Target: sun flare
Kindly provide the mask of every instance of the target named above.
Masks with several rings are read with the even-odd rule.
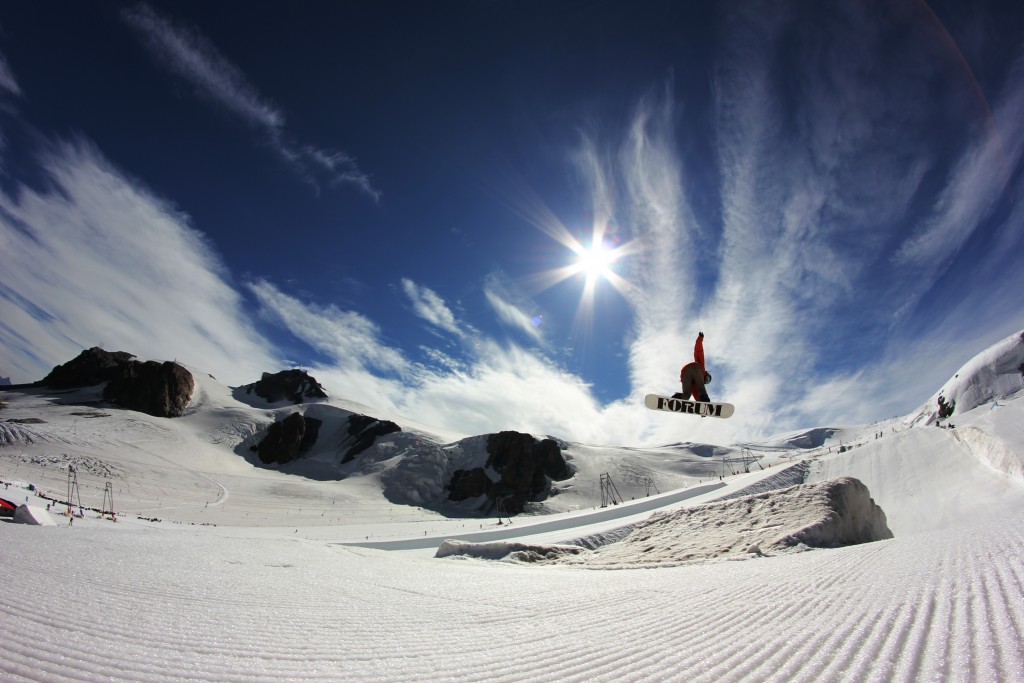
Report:
[[[595,240],[589,248],[580,245],[578,250],[574,250],[577,257],[574,267],[575,271],[584,275],[589,281],[601,277],[607,277],[612,274],[611,267],[619,257],[617,251],[602,240]]]

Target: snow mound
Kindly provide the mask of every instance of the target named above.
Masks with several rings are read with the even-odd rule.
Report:
[[[960,415],[995,400],[1011,396],[1024,390],[1024,330],[1002,340],[972,358],[921,407],[905,419],[910,426],[933,424],[940,420],[939,411],[939,399],[952,408],[951,415]]]
[[[533,562],[557,560],[562,557],[583,553],[587,550],[581,546],[555,544],[549,545],[507,541],[498,541],[477,543],[455,540],[446,540],[441,544],[434,557],[439,558],[458,556],[493,560],[508,559],[521,562]]]
[[[15,511],[13,519],[16,523],[39,526],[57,526],[56,523],[45,508],[25,504],[21,504]]]
[[[663,567],[719,559],[739,558],[752,555],[771,555],[798,549],[837,547],[892,538],[884,512],[872,499],[866,486],[856,478],[842,477],[817,484],[806,484],[760,494],[652,515],[621,542],[602,547],[591,553],[566,561],[595,568]]]

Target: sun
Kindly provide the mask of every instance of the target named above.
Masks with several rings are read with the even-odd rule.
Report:
[[[641,295],[635,286],[623,276],[639,266],[630,260],[646,250],[641,240],[623,238],[618,227],[614,225],[610,212],[601,207],[596,207],[590,226],[582,225],[573,230],[563,223],[541,199],[526,189],[520,198],[519,211],[531,224],[566,249],[564,265],[531,273],[520,279],[527,291],[537,294],[569,280],[581,285],[574,323],[581,329],[590,329],[601,289],[611,290],[621,297],[629,306],[633,306]]]
[[[577,243],[573,245],[577,257],[573,268],[576,272],[585,276],[589,282],[601,278],[611,279],[615,275],[611,268],[620,255],[615,248],[600,239],[595,239],[589,248]]]
[[[575,318],[576,325],[581,329],[589,329],[597,306],[598,292],[602,283],[609,285],[630,304],[636,295],[635,288],[618,272],[624,259],[639,252],[636,241],[621,242],[604,221],[596,221],[590,228],[589,240],[577,238],[569,229],[556,220],[538,222],[538,227],[567,249],[567,262],[563,266],[534,274],[531,278],[531,289],[542,291],[565,281],[574,279],[582,285]]]

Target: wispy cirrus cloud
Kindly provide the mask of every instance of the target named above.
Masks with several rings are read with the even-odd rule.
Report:
[[[502,323],[523,334],[534,342],[543,343],[544,339],[541,329],[543,316],[538,314],[530,314],[523,310],[522,305],[514,302],[506,286],[502,285],[497,277],[491,276],[484,285],[484,294],[487,301],[499,319]]]
[[[460,328],[453,313],[444,300],[435,292],[427,287],[419,285],[407,278],[402,278],[401,283],[402,289],[412,304],[413,310],[416,315],[438,328],[457,336],[462,336],[463,332]]]
[[[193,85],[200,96],[220,106],[250,126],[262,132],[264,140],[293,171],[318,190],[323,183],[330,185],[345,184],[353,185],[377,201],[382,194],[372,184],[368,175],[361,171],[352,156],[343,152],[295,142],[287,133],[285,117],[281,110],[264,97],[240,69],[224,56],[211,41],[198,31],[178,25],[144,2],[122,11],[122,18],[139,36],[158,63],[172,73]]]
[[[0,54],[0,88],[15,96],[21,96],[21,90],[11,68],[10,68],[4,55]]]
[[[39,380],[56,364],[65,362],[95,344],[111,350],[125,350],[147,359],[175,359],[203,369],[215,370],[222,382],[238,384],[258,378],[261,370],[274,364],[272,351],[253,327],[221,261],[204,236],[190,226],[189,218],[113,167],[91,143],[81,141],[54,143],[41,154],[41,169],[48,181],[46,192],[19,186],[14,193],[0,192],[0,251],[4,254],[0,280],[0,365],[19,382]]]
[[[1024,118],[1024,90],[1018,86],[1024,77],[1024,57],[1018,57],[1009,74],[991,117],[981,129],[981,135],[965,152],[952,168],[947,183],[936,198],[927,218],[921,221],[899,246],[892,258],[894,264],[923,274],[920,282],[928,283],[944,270],[959,251],[972,240],[977,230],[1000,206],[1001,202],[1016,193],[1012,170],[1018,167],[1024,154],[1024,128],[1019,124]],[[1020,234],[1020,220],[1011,217],[1000,232],[1003,240]],[[905,308],[914,305],[926,291],[924,284],[909,290]]]
[[[358,313],[341,309],[334,305],[320,306],[302,302],[298,299],[281,291],[278,287],[266,280],[259,279],[247,284],[248,289],[254,294],[261,307],[261,311],[268,320],[279,325],[310,346],[333,359],[334,364],[347,369],[359,368],[368,372],[401,373],[409,364],[400,351],[389,347],[382,342],[378,325],[368,318]]]

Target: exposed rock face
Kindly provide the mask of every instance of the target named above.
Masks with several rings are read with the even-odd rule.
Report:
[[[160,417],[176,417],[182,414],[190,401],[194,388],[194,379],[190,372],[178,364],[169,361],[162,363],[154,361],[141,362],[130,361],[120,367],[105,388],[103,394],[104,398],[122,407]]]
[[[448,485],[450,500],[459,501],[486,495],[497,508],[499,513],[514,514],[521,513],[528,501],[544,499],[550,487],[549,480],[563,480],[572,476],[572,472],[565,460],[557,443],[553,439],[536,440],[532,435],[511,431],[488,435],[487,444],[488,459],[485,467],[456,471]],[[492,481],[487,473],[487,468],[499,474],[499,481]]]
[[[488,494],[493,484],[483,468],[478,467],[470,470],[456,469],[448,486],[449,490],[449,499],[453,501],[460,501],[479,497]]]
[[[194,388],[194,379],[188,370],[174,362],[138,361],[131,354],[124,352],[111,352],[95,347],[84,351],[76,358],[53,369],[39,384],[52,389],[69,389],[93,386],[104,382],[108,383],[103,392],[103,397],[121,407],[160,417],[175,417],[181,415],[190,401]]]
[[[308,418],[295,411],[283,420],[270,425],[266,435],[257,447],[258,457],[263,464],[286,464],[293,461],[308,450],[315,444],[322,421],[312,418]]]
[[[275,374],[263,373],[260,380],[252,384],[246,386],[246,393],[253,393],[271,403],[275,403],[284,400],[297,404],[301,404],[307,399],[318,399],[327,398],[327,394],[316,380],[303,370],[297,369],[292,369],[279,372]]]
[[[57,366],[39,383],[43,386],[59,390],[94,386],[112,379],[120,367],[132,362],[134,355],[124,352],[109,352],[96,347],[84,351],[75,358],[64,364]]]
[[[347,428],[348,434],[355,439],[355,443],[346,450],[341,462],[346,463],[354,459],[357,455],[373,445],[377,437],[400,431],[402,430],[396,423],[364,415],[354,414],[348,419]]]

